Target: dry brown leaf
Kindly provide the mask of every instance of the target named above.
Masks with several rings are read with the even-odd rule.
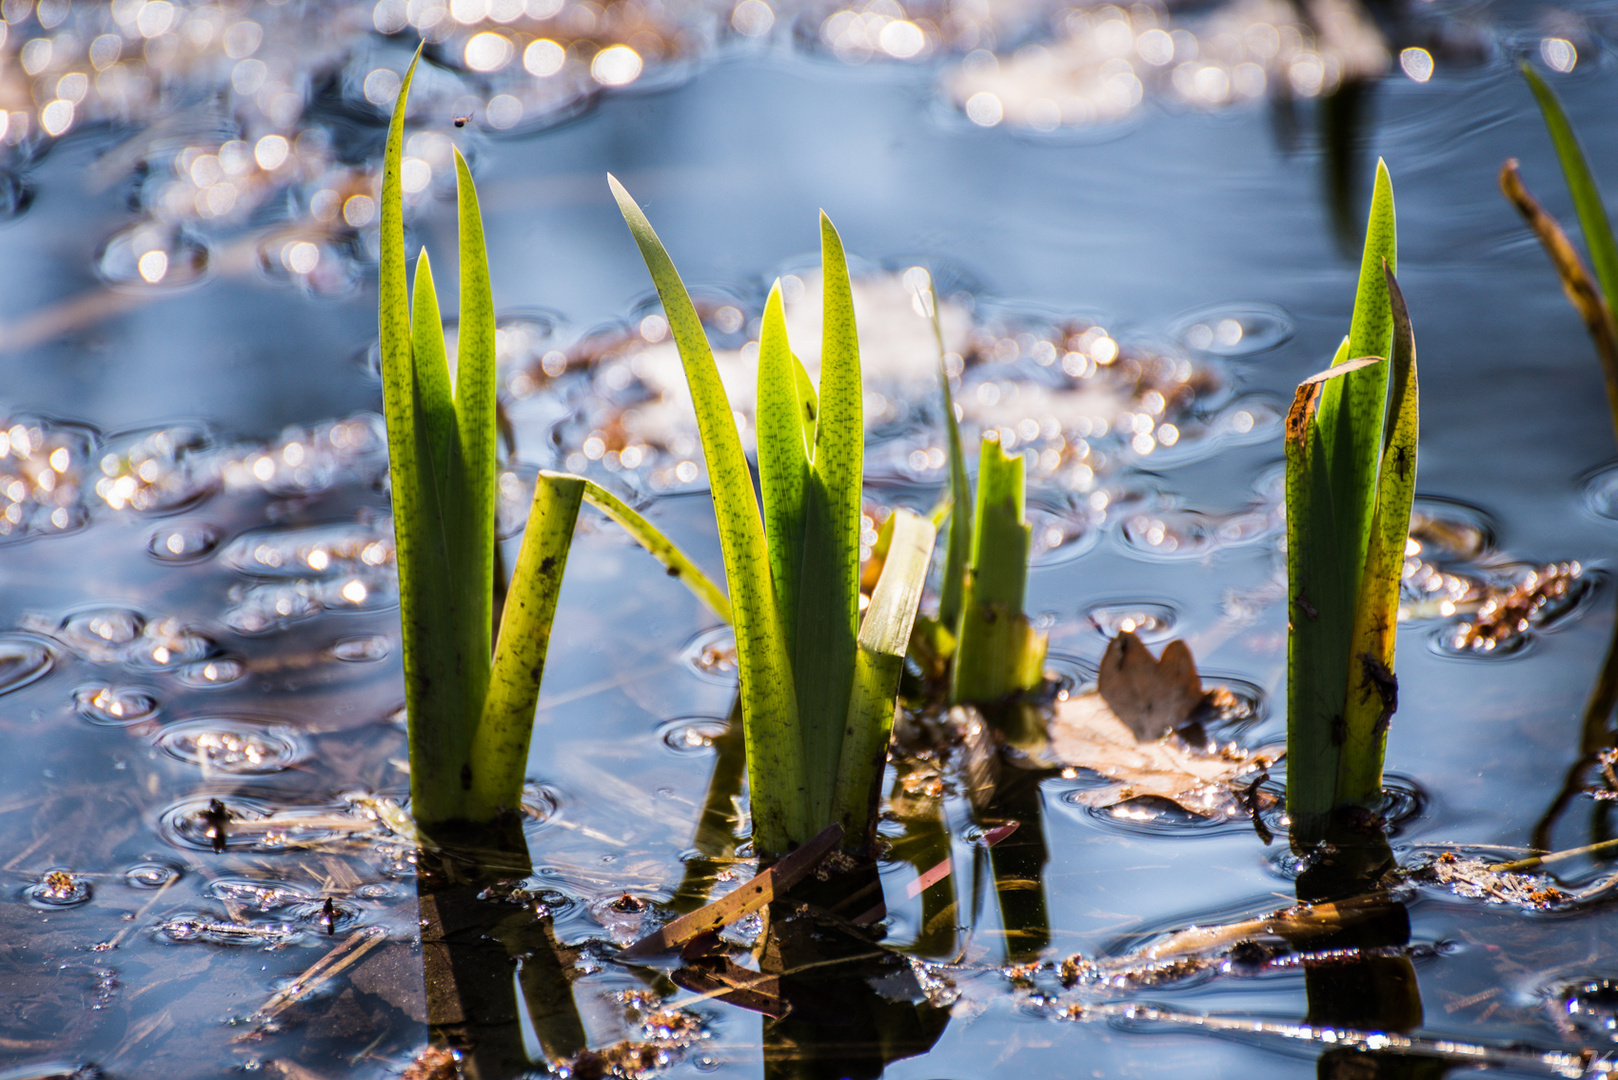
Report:
[[[1145,644],[1130,630],[1117,635],[1108,646],[1099,667],[1098,692],[1115,715],[1141,740],[1157,739],[1185,722],[1203,701],[1204,693],[1192,654],[1185,642],[1175,638],[1164,648],[1161,659],[1154,658]]]
[[[1078,793],[1076,797],[1084,805],[1103,808],[1141,797],[1158,797],[1200,816],[1222,818],[1245,816],[1249,811],[1239,788],[1244,781],[1279,761],[1285,748],[1278,745],[1249,750],[1230,743],[1204,750],[1190,746],[1174,734],[1142,741],[1114,712],[1098,692],[1076,695],[1058,703],[1051,727],[1052,751],[1066,765],[1086,768],[1115,781],[1103,787]]]

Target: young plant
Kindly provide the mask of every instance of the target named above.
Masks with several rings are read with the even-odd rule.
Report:
[[[779,283],[769,292],[760,334],[757,429],[762,518],[735,422],[700,321],[676,269],[645,216],[616,179],[608,180],[660,296],[691,390],[708,471],[733,613],[755,845],[765,857],[779,857],[831,824],[842,824],[844,846],[862,849],[868,844],[905,653],[934,538],[933,525],[908,511],[897,511],[891,550],[862,622],[858,617],[859,528],[864,439],[859,360],[851,293],[841,240],[827,217],[820,217],[825,286],[821,380],[818,391],[789,347]]]
[[[1006,455],[996,432],[985,433],[980,446],[977,493],[974,501],[947,371],[940,367],[949,472],[948,519],[937,622],[926,620],[916,643],[917,658],[923,669],[947,670],[951,702],[993,705],[1042,685],[1047,636],[1034,630],[1023,608],[1032,531],[1025,519],[1024,459]],[[941,360],[944,350],[936,296],[929,292],[920,294],[923,308],[931,314]]]
[[[414,59],[401,82],[386,145],[382,200],[379,325],[400,598],[411,767],[411,805],[416,824],[430,836],[452,836],[458,827],[486,828],[519,808],[535,711],[556,604],[580,505],[587,500],[627,530],[721,618],[730,618],[727,599],[666,537],[614,496],[582,477],[540,472],[526,529],[493,641],[497,452],[495,319],[477,194],[465,162],[456,152],[461,282],[456,374],[453,389],[429,258],[424,249],[418,259],[412,304],[406,282],[401,175],[404,114],[415,67]]]
[[[1323,838],[1334,817],[1347,807],[1373,811],[1380,800],[1386,733],[1397,702],[1394,653],[1399,588],[1415,482],[1418,402],[1414,342],[1408,315],[1394,276],[1396,249],[1394,202],[1386,166],[1379,161],[1351,327],[1330,368],[1300,385],[1287,419],[1285,436],[1288,596],[1288,810],[1296,837],[1307,843]]]

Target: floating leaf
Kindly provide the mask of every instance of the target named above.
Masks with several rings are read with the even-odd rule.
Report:
[[[1172,640],[1164,649],[1158,660],[1131,630],[1115,636],[1099,664],[1098,694],[1113,713],[1139,740],[1150,740],[1162,737],[1188,720],[1204,699],[1201,680],[1189,647],[1181,640]]]
[[[1269,746],[1251,750],[1230,744],[1198,748],[1162,726],[1173,714],[1187,720],[1206,698],[1203,693],[1190,700],[1188,691],[1197,674],[1189,650],[1165,650],[1164,661],[1152,661],[1152,675],[1145,674],[1150,652],[1136,639],[1125,645],[1120,634],[1103,660],[1103,677],[1119,699],[1135,710],[1137,728],[1120,717],[1103,691],[1079,694],[1058,703],[1050,729],[1052,753],[1066,765],[1086,768],[1114,781],[1103,787],[1077,794],[1083,805],[1102,808],[1149,796],[1172,802],[1188,812],[1209,818],[1235,818],[1249,814],[1241,783],[1271,766],[1282,757],[1283,747]],[[1142,739],[1137,730],[1163,731],[1160,737]],[[1146,660],[1132,658],[1137,650]],[[1109,665],[1116,674],[1107,676]]]

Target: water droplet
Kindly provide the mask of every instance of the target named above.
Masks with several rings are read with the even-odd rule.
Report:
[[[158,737],[156,744],[173,757],[203,767],[204,771],[214,771],[232,774],[263,774],[285,769],[303,757],[303,745],[294,730],[283,726],[228,719],[199,719],[168,725]]]
[[[187,563],[200,560],[212,552],[220,540],[220,532],[215,526],[201,522],[172,525],[153,532],[148,539],[147,550],[154,558],[166,563]]]
[[[699,678],[717,685],[734,686],[738,677],[734,634],[729,626],[720,626],[697,634],[682,651],[681,659]]]
[[[236,659],[225,657],[220,657],[183,665],[175,672],[181,682],[191,686],[204,687],[224,685],[236,682],[246,675],[245,665]]]
[[[1288,313],[1276,306],[1262,303],[1252,303],[1212,307],[1187,314],[1174,321],[1169,332],[1177,342],[1191,351],[1225,357],[1251,357],[1274,349],[1291,339],[1296,331],[1295,323]]]
[[[80,716],[96,724],[115,725],[132,724],[149,718],[155,714],[158,708],[156,700],[151,694],[139,689],[106,685],[93,685],[78,689],[74,695],[75,706]]]
[[[21,688],[39,679],[50,671],[54,661],[52,653],[44,643],[33,638],[17,634],[0,635],[0,694]]]
[[[87,879],[65,868],[54,868],[41,875],[39,881],[27,888],[25,894],[30,904],[37,907],[48,908],[74,907],[89,902],[93,893]]]
[[[176,880],[183,875],[180,867],[169,864],[154,862],[144,862],[129,867],[124,874],[125,882],[132,887],[148,889],[156,889]]]
[[[672,750],[684,754],[704,751],[712,747],[714,741],[722,736],[728,730],[729,724],[725,719],[710,717],[693,717],[669,720],[659,726],[659,733],[662,743]]]
[[[363,662],[383,659],[390,653],[390,639],[383,634],[345,639],[334,643],[330,648],[330,653],[335,659],[351,662]]]

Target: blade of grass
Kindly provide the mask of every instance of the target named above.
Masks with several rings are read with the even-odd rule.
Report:
[[[581,478],[542,471],[536,479],[534,497],[504,609],[485,703],[473,742],[471,810],[474,820],[490,820],[504,812],[518,811],[534,719],[558,597],[585,486]]]
[[[765,856],[778,856],[809,837],[804,760],[793,675],[772,582],[763,526],[733,416],[697,313],[668,255],[642,211],[615,178],[609,177],[611,189],[651,274],[681,356],[694,403],[711,486],[733,613],[747,745],[756,848]]]
[[[940,588],[939,621],[953,633],[958,632],[962,607],[962,595],[972,538],[972,520],[967,514],[967,508],[972,506],[972,491],[967,473],[961,437],[947,371],[941,362],[939,371],[944,404],[946,431],[946,447],[949,463],[949,481],[952,509],[947,531],[944,568]]]
[[[823,278],[823,327],[818,418],[810,466],[805,521],[793,663],[805,761],[810,821],[829,821],[843,733],[855,668],[858,609],[859,544],[864,435],[860,365],[851,290],[843,246],[830,219],[820,214]]]
[[[845,845],[864,850],[872,840],[879,786],[891,735],[897,693],[914,621],[930,564],[937,532],[931,522],[906,509],[896,509],[888,520],[894,525],[880,580],[873,591],[860,628],[856,671],[842,736],[834,799],[834,820],[843,825]]]
[[[803,556],[812,441],[798,387],[799,366],[789,347],[779,281],[772,286],[765,306],[760,337],[757,395],[757,450],[764,521],[771,570],[789,655],[795,655],[798,602]]]
[[[1024,520],[1023,458],[1006,454],[993,432],[982,441],[970,562],[966,577],[957,646],[953,667],[952,700],[990,705],[1037,684],[1042,677],[1044,638],[1033,631],[1023,611],[1032,528]]]
[[[431,471],[422,473],[421,483],[432,487],[432,498],[442,505],[450,488],[450,454],[457,437],[457,424],[449,373],[442,322],[428,253],[424,247],[417,258],[411,314],[411,330],[417,402],[426,436],[425,448],[429,454]]]
[[[420,403],[404,245],[401,171],[404,117],[420,49],[401,80],[385,146],[380,234],[379,329],[397,564],[399,569],[406,705],[409,719],[412,813],[424,831],[463,815],[464,780],[472,732],[461,709],[463,695],[453,618],[454,608],[444,508],[437,487],[430,482],[434,458],[428,422]],[[440,393],[436,371],[429,367],[425,382],[435,401]],[[436,304],[422,318],[436,322]]]
[[[1618,307],[1618,247],[1599,190],[1581,147],[1555,93],[1533,68],[1525,62],[1522,71],[1539,106],[1565,176],[1596,275],[1609,308]]]
[[[1287,811],[1301,839],[1317,839],[1334,805],[1347,685],[1347,660],[1358,574],[1349,575],[1338,556],[1336,532],[1345,509],[1334,496],[1328,450],[1317,418],[1325,386],[1379,361],[1374,358],[1346,359],[1348,343],[1345,338],[1331,367],[1299,383],[1285,426],[1288,599],[1288,670]]]
[[[495,317],[479,201],[467,164],[458,149],[454,151],[458,208],[460,303],[457,343],[455,407],[458,433],[457,452],[451,455],[452,557],[452,574],[458,593],[456,618],[463,640],[465,717],[481,716],[488,685],[492,644],[497,457]]]
[[[665,566],[669,575],[680,579],[701,603],[727,624],[732,623],[732,608],[723,591],[694,564],[675,544],[642,516],[610,492],[592,481],[584,480],[584,500],[619,525],[650,554]]]
[[[1388,412],[1390,420],[1377,482],[1377,502],[1355,612],[1350,661],[1350,682],[1345,713],[1345,733],[1336,782],[1336,802],[1373,808],[1380,802],[1386,733],[1398,700],[1394,669],[1398,605],[1416,476],[1419,417],[1415,343],[1408,311],[1392,270],[1385,267],[1394,327]]]
[[[1536,235],[1556,268],[1565,294],[1586,325],[1602,365],[1610,412],[1618,429],[1618,326],[1615,322],[1611,305],[1596,286],[1577,251],[1559,224],[1526,189],[1521,179],[1516,159],[1509,159],[1502,168],[1499,179],[1502,192],[1517,208]]]

